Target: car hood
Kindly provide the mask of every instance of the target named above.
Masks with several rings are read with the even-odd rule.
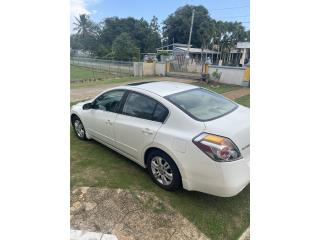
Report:
[[[250,144],[250,109],[239,105],[237,109],[230,113],[224,116],[217,119],[211,121],[205,122],[205,132],[214,134],[229,138],[236,144],[243,156],[244,155],[249,154]]]

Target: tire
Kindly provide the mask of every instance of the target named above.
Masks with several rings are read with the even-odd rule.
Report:
[[[147,159],[147,168],[150,176],[154,183],[158,185],[162,188],[169,191],[175,191],[181,188],[181,176],[177,166],[170,156],[169,156],[165,153],[162,151],[158,150],[154,150],[148,154]],[[170,172],[172,177],[170,179]]]
[[[85,129],[82,122],[81,121],[79,117],[75,116],[72,119],[72,123],[76,136],[81,140],[87,140],[86,133]]]

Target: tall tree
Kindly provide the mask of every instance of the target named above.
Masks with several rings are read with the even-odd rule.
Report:
[[[146,40],[145,51],[148,52],[152,52],[152,53],[156,52],[156,48],[160,47],[161,45],[161,39],[159,31],[160,26],[159,26],[158,22],[158,18],[155,16],[153,16],[152,20],[151,20],[149,25],[150,31]]]
[[[92,52],[96,51],[97,42],[99,35],[100,30],[98,25],[91,21],[89,15],[85,14],[81,14],[78,18],[74,18],[77,20],[74,24],[75,26],[74,30],[76,31],[75,38],[74,36],[71,40],[75,41],[75,40],[79,43],[75,44],[78,46],[81,45],[83,50],[88,50]],[[74,41],[73,43],[73,47],[75,45]]]
[[[90,19],[89,15],[85,14],[80,14],[78,18],[76,16],[75,19],[77,21],[73,24],[75,25],[74,30],[78,32],[76,33],[84,38],[89,36],[93,34],[92,32],[92,28],[94,24]]]
[[[124,61],[131,60],[138,60],[139,50],[136,46],[133,40],[128,33],[122,33],[118,36],[117,36],[112,45],[112,51],[113,55],[116,60],[126,60]]]
[[[168,38],[169,43],[174,39],[175,42],[184,43],[188,43],[191,22],[192,10],[195,10],[193,30],[192,34],[192,38],[191,42],[194,47],[201,47],[205,41],[209,38],[210,32],[212,29],[212,19],[210,18],[208,10],[202,6],[185,5],[185,6],[179,8],[172,14],[168,16],[165,20],[163,29],[164,33],[164,37]]]

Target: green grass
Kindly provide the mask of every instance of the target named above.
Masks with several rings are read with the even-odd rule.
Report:
[[[71,88],[88,87],[100,85],[105,84],[111,84],[120,83],[143,79],[143,78],[139,77],[123,76],[117,76],[113,74],[107,72],[103,72],[95,70],[94,73],[91,69],[83,67],[81,67],[70,65],[70,79],[71,81],[78,80],[86,80],[88,81],[80,82],[71,82],[70,86]],[[89,81],[89,79],[98,79],[95,81]]]
[[[168,192],[155,185],[151,180],[146,170],[142,168],[130,160],[102,145],[94,141],[80,141],[75,135],[74,131],[71,129],[70,133],[71,145],[71,187],[85,186],[119,188],[134,190],[139,190],[151,192],[164,201],[168,203],[196,226],[201,231],[209,237],[213,239],[237,239],[241,234],[250,224],[250,186],[247,186],[241,193],[234,197],[228,198],[221,198],[197,192],[190,192],[182,189],[177,192]],[[250,95],[235,100],[241,104],[249,106]],[[154,209],[154,211],[165,211],[165,206],[160,206],[159,209]]]
[[[247,186],[241,193],[234,197],[230,198],[221,198],[197,192],[192,192],[181,190],[173,193],[165,191],[154,184],[145,170],[130,160],[102,145],[94,141],[80,141],[75,135],[74,131],[71,129],[70,135],[71,143],[71,187],[83,186],[102,187],[118,188],[147,191],[152,192],[162,200],[167,202],[201,230],[204,234],[213,239],[237,239],[241,234],[250,224],[250,186]],[[217,86],[212,86],[200,83],[194,85],[202,86],[218,93],[222,93],[242,88],[239,86],[221,84]],[[111,83],[116,83],[128,81],[134,78],[123,78],[103,81],[92,82],[92,86],[98,82],[102,84]],[[235,100],[237,102],[245,106],[250,107],[250,94]],[[90,86],[90,82],[75,84],[72,87]],[[165,211],[164,206],[161,206],[154,211]]]
[[[235,100],[237,103],[243,105],[247,107],[250,107],[250,95],[246,95],[246,96],[241,97]]]
[[[71,83],[70,86],[71,89],[85,87],[92,87],[102,85],[114,84],[123,83],[140,80],[142,80],[145,78],[141,77],[123,77],[119,78],[115,78],[102,80],[93,81],[89,81],[81,83]]]
[[[107,73],[109,72],[105,72],[89,69],[91,68],[80,67],[72,65],[70,65],[70,80],[82,80],[94,78],[99,78],[104,79],[112,77],[114,75]]]
[[[223,84],[214,85],[201,82],[197,82],[199,83],[193,83],[193,85],[194,85],[209,89],[210,90],[219,93],[219,94],[235,90],[242,88],[242,87],[237,85]]]
[[[197,226],[202,232],[213,239],[237,239],[241,234],[249,225],[249,197],[250,191],[248,187],[237,196],[230,198],[222,198],[196,192],[191,192],[183,190],[174,193],[163,190],[152,182],[146,170],[142,168],[130,160],[102,145],[94,141],[80,141],[75,135],[72,129],[70,133],[71,143],[71,187],[81,186],[102,187],[118,188],[147,191],[152,192],[161,199],[168,202],[175,209]]]

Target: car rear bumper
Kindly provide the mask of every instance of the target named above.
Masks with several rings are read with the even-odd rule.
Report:
[[[244,189],[248,184],[250,180],[250,155],[236,161],[230,162],[216,162],[212,161],[211,164],[206,165],[203,169],[203,173],[206,172],[206,178],[194,175],[190,179],[189,177],[186,185],[188,190],[198,191],[222,197],[231,197],[236,195]]]

